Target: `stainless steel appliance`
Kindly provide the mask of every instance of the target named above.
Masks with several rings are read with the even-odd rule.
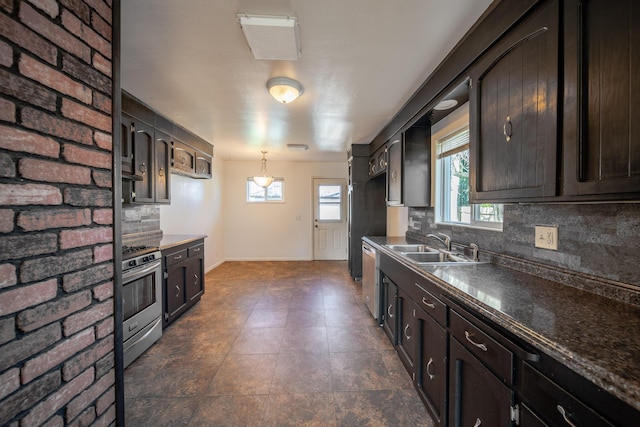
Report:
[[[123,291],[123,313],[124,323],[123,327],[124,367],[128,365],[139,356],[162,336],[162,281],[161,252],[155,247],[130,247],[124,246],[123,251],[122,273]]]
[[[362,242],[362,279],[363,295],[367,306],[375,319],[379,319],[379,267],[377,255],[375,249],[365,242]]]

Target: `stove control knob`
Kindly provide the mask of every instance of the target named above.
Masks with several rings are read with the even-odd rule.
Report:
[[[154,254],[150,254],[148,257],[149,262],[150,261],[153,261],[155,259],[155,255]]]
[[[142,259],[143,262],[147,262],[149,261],[149,257],[148,256],[144,256]]]
[[[136,265],[136,260],[132,260],[130,261],[129,261],[128,265],[131,267],[135,267]]]

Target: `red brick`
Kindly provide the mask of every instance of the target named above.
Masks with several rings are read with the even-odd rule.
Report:
[[[95,341],[94,332],[91,328],[78,333],[72,337],[62,341],[50,350],[38,355],[34,358],[27,361],[23,366],[21,372],[22,383],[25,384],[29,382],[57,366],[61,364],[70,357],[88,347]]]
[[[95,12],[91,14],[91,24],[94,29],[107,40],[112,40],[112,29],[111,25],[102,18]]]
[[[105,338],[114,332],[114,318],[112,317],[107,319],[106,319],[99,323],[96,327],[96,337],[99,339]]]
[[[0,289],[3,288],[15,285],[17,282],[16,269],[14,265],[6,263],[8,264],[0,264]]]
[[[40,425],[68,403],[73,398],[92,384],[94,379],[95,371],[91,368],[60,388],[54,393],[31,409],[27,415],[21,421],[21,426],[38,426]]]
[[[109,427],[115,424],[116,414],[115,405],[112,405],[108,410],[95,421],[92,425],[92,427]]]
[[[0,205],[10,205],[14,206],[25,205],[60,205],[62,202],[62,196],[59,189],[52,186],[40,184],[0,184]]]
[[[6,15],[0,13],[0,34],[19,46],[34,54],[49,63],[55,65],[57,60],[57,49],[48,41],[17,21]]]
[[[112,206],[113,200],[113,195],[111,191],[107,190],[92,190],[77,188],[66,188],[64,191],[64,202],[73,206],[87,206],[108,207]],[[1,188],[0,186],[0,202],[1,200]]]
[[[22,211],[18,214],[17,223],[18,227],[26,231],[36,231],[49,229],[86,226],[91,224],[91,209],[40,209],[38,210]]]
[[[23,286],[16,289],[3,292],[0,293],[0,316],[4,316],[10,314],[15,313],[26,308],[54,299],[57,294],[57,279],[52,279],[47,281],[27,286]]]
[[[94,421],[96,417],[96,413],[95,408],[92,406],[87,408],[75,419],[71,422],[66,425],[69,427],[81,427],[90,426]]]
[[[9,370],[1,375],[0,376],[0,401],[13,392],[19,388],[20,384],[20,380],[19,369],[15,368]]]
[[[110,77],[112,76],[112,62],[98,53],[96,52],[93,56],[93,61],[92,63],[95,69]]]
[[[41,160],[30,158],[22,158],[19,164],[19,171],[22,177],[28,180],[50,182],[57,182],[73,184],[86,185],[91,184],[91,170],[87,167],[77,166],[61,163]]]
[[[113,296],[113,289],[114,285],[113,282],[108,282],[93,288],[93,297],[99,301],[103,301]]]
[[[67,405],[66,412],[66,417],[68,421],[73,419],[98,398],[115,383],[115,374],[113,369],[109,373],[101,378],[84,391]]]
[[[19,62],[19,70],[21,74],[61,93],[73,97],[86,104],[92,103],[92,95],[91,90],[80,83],[75,81],[58,71],[26,55],[21,55]]]
[[[112,129],[112,120],[110,115],[106,115],[97,111],[72,101],[66,98],[62,98],[62,112],[65,117],[75,120],[101,130],[108,132]]]
[[[0,233],[8,233],[14,230],[14,211],[10,209],[0,209]],[[2,281],[2,274],[0,271],[0,288]]]
[[[70,336],[96,323],[113,314],[113,301],[109,300],[98,304],[93,304],[85,310],[69,316],[63,320],[63,329],[65,336]]]
[[[8,178],[12,178],[16,176],[16,169],[14,161],[8,153],[4,153],[0,152],[0,177]]]
[[[29,2],[47,14],[52,18],[58,17],[59,12],[59,7],[58,3],[54,0],[29,0]]]
[[[93,104],[92,102],[93,107],[106,113],[111,114],[112,109],[112,105],[111,96],[105,96],[98,92],[94,92],[93,97]]]
[[[73,271],[89,266],[93,263],[91,249],[85,249],[77,251],[64,253],[60,255],[34,259],[30,259],[23,262],[20,267],[20,281],[23,283],[34,281],[56,276],[56,275]]]
[[[90,48],[52,21],[39,14],[36,10],[22,2],[19,15],[21,21],[30,28],[66,51],[72,53],[88,63],[90,62]]]
[[[100,0],[85,0],[85,3],[95,10],[98,14],[110,24],[112,23],[112,10],[104,1]]]
[[[95,209],[93,212],[93,220],[96,224],[105,225],[109,225],[113,224],[113,211],[110,209]]]
[[[72,292],[83,288],[89,286],[103,282],[108,280],[112,280],[113,276],[113,264],[101,264],[75,273],[71,273],[63,277],[63,289],[67,292]]]
[[[0,0],[0,7],[8,13],[11,13],[13,10],[13,1],[11,0]]]
[[[25,331],[31,331],[61,319],[65,318],[71,314],[91,305],[91,295],[90,291],[84,291],[69,296],[61,298],[55,301],[43,304],[37,307],[20,312],[17,317],[17,325],[20,330]]]
[[[21,361],[29,358],[55,343],[61,339],[61,329],[59,324],[53,324],[30,334],[23,335],[20,339],[12,341],[0,347],[0,353],[2,356],[0,359],[0,372],[1,372]]]
[[[93,133],[91,129],[83,125],[51,115],[41,111],[30,108],[23,108],[21,114],[21,124],[26,127],[68,140],[81,143],[87,145],[92,145],[93,141],[92,137]]]
[[[11,151],[22,152],[55,158],[59,158],[60,148],[58,143],[52,139],[30,132],[7,126],[0,126],[0,147]]]
[[[40,234],[22,235],[10,235],[4,236],[0,235],[0,260],[17,259],[57,252],[57,236],[53,233],[38,233]]]
[[[81,147],[71,144],[65,144],[63,150],[63,156],[68,162],[73,163],[96,167],[104,169],[111,169],[112,165],[112,157],[110,152],[98,151]]]
[[[113,245],[103,245],[101,246],[96,246],[93,248],[94,256],[94,262],[96,264],[111,260],[113,259]]]
[[[51,111],[56,111],[56,94],[43,86],[22,77],[17,74],[12,74],[9,70],[0,69],[0,92],[23,101],[29,104],[38,106]]]
[[[92,174],[93,180],[96,186],[104,188],[112,188],[113,184],[113,177],[111,171],[97,170],[93,169]]]
[[[68,30],[90,46],[104,55],[104,56],[111,57],[111,44],[97,33],[90,27],[84,23],[74,15],[65,9],[62,14],[62,25]]]
[[[62,230],[60,233],[60,249],[68,249],[86,246],[92,246],[99,243],[111,242],[113,239],[113,229],[110,227],[96,227],[92,228],[87,228],[68,230]]]
[[[5,41],[0,41],[0,65],[4,66],[8,68],[13,64],[13,50],[10,45],[4,42]]]
[[[75,377],[86,369],[94,364],[103,357],[113,351],[114,347],[113,342],[113,336],[111,336],[98,342],[90,348],[76,355],[64,364],[62,371],[64,381],[68,381]]]
[[[111,387],[109,390],[98,399],[95,406],[97,414],[100,415],[105,411],[111,407],[115,402],[115,388]]]
[[[15,339],[16,335],[15,330],[15,317],[10,317],[0,320],[0,345],[4,344]],[[104,321],[96,327],[96,333],[103,332],[106,327],[101,325],[105,322]]]
[[[105,94],[111,95],[112,81],[110,77],[104,75],[101,71],[97,70],[90,64],[85,63],[62,51],[62,71],[71,76],[84,83],[90,87]]]
[[[4,121],[9,122],[15,123],[16,117],[16,110],[15,105],[10,101],[0,97],[0,120]]]
[[[90,23],[90,17],[91,11],[87,4],[82,0],[59,0],[60,4],[73,12],[81,19],[86,23]]]
[[[2,401],[0,408],[0,425],[5,426],[17,427],[18,422],[5,424],[22,412],[28,409],[37,402],[46,397],[61,385],[60,372],[53,372],[21,388]]]
[[[100,148],[105,150],[112,151],[112,135],[109,133],[104,133],[99,131],[95,131],[93,135],[94,140],[96,145]]]

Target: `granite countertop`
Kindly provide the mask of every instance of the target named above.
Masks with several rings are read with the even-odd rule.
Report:
[[[195,235],[183,234],[185,235],[180,235],[163,235],[162,239],[159,246],[161,250],[165,250],[179,245],[191,242],[197,240],[202,239],[208,236],[199,234]]]
[[[474,309],[549,356],[559,361],[592,382],[640,411],[640,307],[601,296],[562,284],[493,264],[483,264],[464,266],[430,266],[422,268],[413,265],[400,255],[383,246],[387,244],[401,244],[412,243],[401,237],[365,237],[366,240],[388,255],[404,263],[410,268],[431,279],[448,295]]]

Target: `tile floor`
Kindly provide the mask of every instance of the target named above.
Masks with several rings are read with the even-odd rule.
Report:
[[[201,301],[165,330],[162,339],[125,370],[126,426],[433,426],[407,374],[387,338],[370,315],[361,297],[361,284],[350,279],[346,262],[315,261],[311,262],[227,262],[206,275],[206,292]]]

